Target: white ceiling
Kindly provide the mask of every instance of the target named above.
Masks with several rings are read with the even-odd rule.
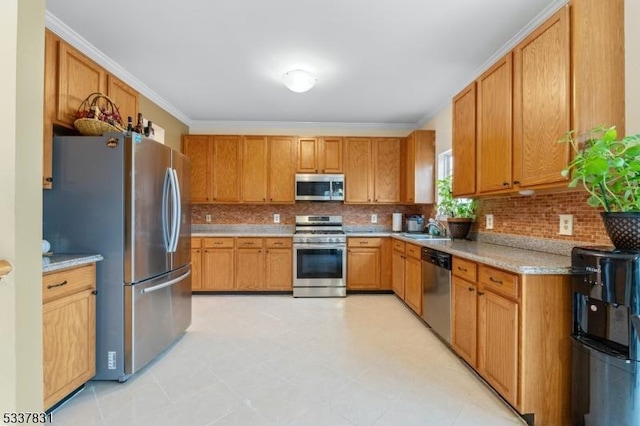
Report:
[[[450,101],[452,97],[495,59],[567,0],[194,0],[178,2],[147,0],[111,0],[107,2],[80,0],[47,0],[47,26],[155,102],[191,126],[203,127],[232,122],[242,122],[248,125],[267,122],[345,126],[376,126],[387,129],[419,127]],[[290,92],[284,87],[281,77],[285,71],[301,67],[313,71],[319,80],[310,92],[301,94]]]

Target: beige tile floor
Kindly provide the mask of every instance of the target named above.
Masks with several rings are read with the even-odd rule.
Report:
[[[525,424],[496,396],[393,295],[351,295],[343,299],[295,299],[290,296],[219,296],[199,295],[193,297],[193,322],[185,335],[171,348],[125,383],[95,381],[88,384],[85,389],[54,412],[53,419],[55,425],[191,425],[239,426],[282,425],[329,426],[374,425],[402,426],[421,425],[456,426],[475,425],[508,426]]]

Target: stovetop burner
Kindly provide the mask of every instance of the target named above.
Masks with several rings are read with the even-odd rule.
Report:
[[[339,243],[341,244],[346,242],[346,235],[343,229],[341,216],[326,216],[313,215],[309,216],[296,216],[296,225],[293,243]]]

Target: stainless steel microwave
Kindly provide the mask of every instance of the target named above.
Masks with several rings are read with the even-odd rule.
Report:
[[[344,201],[344,175],[340,174],[295,174],[295,200],[302,201]]]

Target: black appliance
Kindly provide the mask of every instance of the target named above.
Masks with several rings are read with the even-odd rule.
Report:
[[[575,247],[572,252],[572,266],[574,270],[573,285],[572,418],[573,425],[599,426],[640,426],[640,251],[623,251],[608,247]]]

